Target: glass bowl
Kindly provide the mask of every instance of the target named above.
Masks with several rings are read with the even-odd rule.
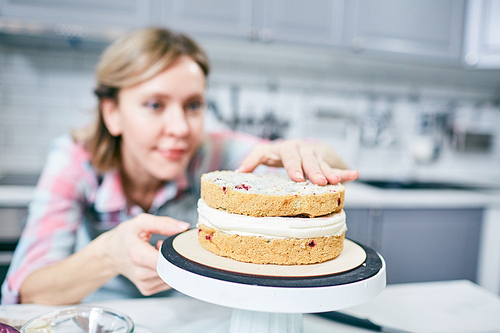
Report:
[[[133,332],[134,328],[133,322],[127,315],[105,308],[89,306],[79,306],[61,310],[54,311],[34,318],[25,323],[21,328],[20,333],[81,333],[85,332],[94,333],[128,333]]]

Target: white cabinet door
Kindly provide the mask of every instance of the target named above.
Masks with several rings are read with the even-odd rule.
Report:
[[[272,40],[331,45],[340,46],[342,42],[344,11],[344,0],[310,0],[306,1],[300,0],[265,0],[262,23],[257,25],[262,27],[259,33],[260,39],[265,42],[274,41]]]
[[[464,56],[463,60],[465,65],[470,67],[488,69],[496,69],[500,68],[500,1],[490,0],[471,0],[467,2],[467,7],[464,38]]]
[[[364,49],[425,57],[458,61],[460,57],[464,8],[464,0],[367,0],[346,1],[345,45],[359,51]]]
[[[5,20],[12,19],[29,22],[35,24],[48,24],[52,25],[63,24],[86,24],[91,25],[114,26],[118,28],[133,28],[150,24],[150,0],[81,0],[77,1],[61,0],[3,0],[0,4],[0,17]]]
[[[195,33],[212,34],[218,36],[235,36],[244,37],[249,33],[252,26],[253,4],[252,0],[170,0],[161,2],[163,15],[162,24],[171,29],[188,33]]]
[[[161,3],[163,14],[162,24],[173,29],[184,31],[188,33],[201,33],[222,36],[237,36],[264,42],[280,41],[299,42],[333,45],[341,45],[343,26],[343,0],[313,0],[307,1],[297,0],[170,0]]]

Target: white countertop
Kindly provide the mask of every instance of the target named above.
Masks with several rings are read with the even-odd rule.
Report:
[[[456,281],[390,285],[376,298],[369,302],[358,306],[343,310],[346,313],[371,320],[376,323],[413,332],[500,332],[500,298],[469,281],[460,280]],[[188,297],[175,297],[171,298],[156,298],[107,301],[93,304],[113,309],[129,315],[136,325],[136,332],[175,332],[179,333],[198,332],[228,332],[230,318],[232,309],[207,303]],[[0,320],[7,321],[13,324],[19,324],[33,317],[60,307],[45,306],[29,304],[23,305],[0,306]],[[305,333],[340,332],[370,332],[364,329],[348,326],[309,314],[303,316]]]
[[[345,201],[346,208],[429,208],[481,208],[493,206],[500,206],[500,190],[480,191],[448,189],[384,189],[358,182],[345,183],[346,188]]]
[[[478,208],[495,206],[500,208],[500,189],[493,189],[478,191],[434,189],[384,189],[358,182],[346,183],[346,208],[420,208],[424,207],[429,208]],[[19,206],[27,206],[31,200],[33,196],[34,187],[26,186],[0,186],[0,207]]]
[[[27,207],[32,199],[35,187],[31,186],[12,186],[0,186],[0,207]]]

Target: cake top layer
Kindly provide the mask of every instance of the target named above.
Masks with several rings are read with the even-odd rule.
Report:
[[[340,191],[345,187],[341,184],[320,186],[313,183],[308,180],[304,182],[296,182],[292,180],[285,174],[268,174],[240,173],[232,171],[216,171],[207,173],[202,176],[202,181],[209,181],[227,190],[241,191],[243,193],[274,195],[318,195],[328,193],[334,193]]]

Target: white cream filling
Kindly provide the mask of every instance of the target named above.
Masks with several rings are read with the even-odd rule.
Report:
[[[235,234],[243,236],[259,236],[269,238],[309,238],[331,236],[340,236],[343,232],[347,230],[345,220],[346,219],[344,211],[314,218],[288,217],[256,217],[227,213],[227,212],[209,207],[201,198],[198,202],[198,227],[202,224],[206,226],[223,232],[229,234]]]

